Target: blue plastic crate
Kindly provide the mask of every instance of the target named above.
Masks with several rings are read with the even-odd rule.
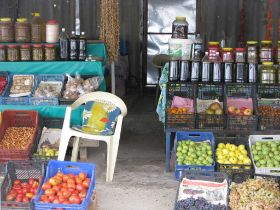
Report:
[[[215,171],[215,140],[214,136],[212,132],[176,132],[175,142],[174,146],[175,164],[175,176],[177,180],[179,180],[185,170],[192,170],[211,171]],[[183,140],[191,140],[195,142],[202,142],[206,140],[210,140],[212,151],[213,165],[211,166],[191,165],[178,165],[177,162],[177,158],[176,154],[177,148],[177,142],[181,141],[185,141]]]
[[[38,74],[35,80],[35,86],[33,90],[33,94],[34,96],[35,92],[41,81],[55,81],[62,82],[62,88],[60,94],[60,96],[63,88],[63,85],[65,80],[65,76],[61,74]],[[46,97],[31,97],[30,102],[33,105],[59,105],[59,97],[54,97],[50,98]]]
[[[87,195],[82,204],[62,204],[44,203],[40,202],[40,198],[43,193],[43,191],[41,188],[39,192],[36,196],[34,200],[35,209],[38,210],[52,210],[58,208],[60,208],[66,210],[86,210],[90,202],[90,198],[93,190],[95,187],[95,164],[76,162],[64,161],[50,160],[47,167],[46,175],[44,181],[44,183],[50,178],[56,175],[57,172],[62,172],[66,174],[68,174],[72,173],[76,175],[77,175],[81,172],[85,172],[87,173],[87,177],[91,178],[90,186],[88,190]]]
[[[30,105],[31,103],[30,99],[31,95],[23,97],[10,97],[10,90],[12,86],[13,82],[13,76],[17,75],[15,74],[9,74],[8,79],[8,84],[2,97],[0,101],[1,105]],[[33,92],[34,87],[34,83],[33,84],[32,91],[30,92]],[[30,75],[33,76],[34,76],[34,82],[35,80],[36,79],[35,75]],[[29,75],[31,74],[27,74],[25,75]]]

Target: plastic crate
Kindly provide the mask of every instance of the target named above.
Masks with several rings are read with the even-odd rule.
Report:
[[[214,136],[212,132],[176,132],[174,147],[175,165],[175,176],[178,181],[181,178],[182,174],[183,171],[188,170],[198,170],[211,171],[215,171],[215,140]],[[183,141],[184,140],[191,140],[195,142],[202,142],[206,140],[209,140],[212,148],[212,152],[213,164],[212,166],[190,165],[178,165],[177,162],[177,157],[176,153],[177,149],[177,144],[179,141]]]
[[[195,127],[195,113],[191,114],[192,113],[184,114],[172,114],[168,112],[168,109],[171,108],[173,97],[176,96],[192,99],[194,107],[193,108],[195,112],[195,84],[189,83],[178,83],[168,82],[167,84],[167,88],[166,109],[166,118],[165,122],[166,124],[166,128],[178,128],[182,130],[187,130],[196,128]]]
[[[280,100],[278,99],[258,99],[257,102],[257,111],[259,118],[258,125],[258,129],[261,130],[280,130]],[[262,107],[266,107],[266,109],[269,109],[268,114],[263,114],[262,109]]]
[[[198,84],[197,89],[197,98],[205,100],[211,100],[218,99],[219,101],[223,101],[224,88],[223,84]]]
[[[0,77],[5,77],[7,82],[5,87],[3,91],[1,93],[0,91],[0,96],[3,96],[6,92],[8,88],[9,82],[10,82],[9,73],[5,71],[0,71]]]
[[[9,77],[9,82],[4,94],[1,98],[1,105],[31,105],[31,100],[30,102],[31,93],[29,96],[19,97],[10,97],[10,91],[13,84],[13,76],[17,76],[13,74],[10,74]],[[30,75],[29,73],[29,75],[34,77],[34,81],[37,79],[36,78],[34,75]],[[33,92],[34,86],[34,82],[33,83],[32,91],[30,92]],[[26,75],[28,75],[27,73]]]
[[[226,116],[224,115],[213,115],[201,114],[197,114],[196,127],[199,129],[219,130],[222,130],[226,128]]]
[[[76,175],[80,173],[81,172],[86,172],[87,176],[91,178],[90,186],[88,190],[87,195],[82,204],[71,204],[64,205],[66,204],[60,204],[44,203],[40,202],[40,197],[43,193],[43,192],[42,188],[37,194],[34,200],[35,208],[37,210],[52,210],[58,208],[60,208],[66,210],[86,210],[90,202],[91,195],[95,186],[95,164],[84,163],[76,162],[62,161],[50,160],[47,167],[46,175],[44,181],[44,183],[50,178],[56,175],[57,172],[62,172],[68,174],[72,173]]]
[[[254,156],[252,152],[252,145],[256,145],[254,144],[258,141],[280,141],[280,135],[250,135],[249,138],[249,145],[251,157],[254,166],[255,172],[256,174],[260,174],[276,176],[280,176],[280,168],[267,168],[269,167],[263,168],[258,168],[255,164],[254,160]]]
[[[257,98],[269,98],[273,99],[280,98],[280,85],[264,84],[258,84],[257,87]]]
[[[239,183],[250,177],[254,172],[254,168],[252,162],[253,162],[251,158],[249,144],[246,138],[235,137],[219,138],[216,137],[215,141],[216,143],[215,150],[220,142],[221,143],[228,144],[226,143],[234,144],[238,146],[242,144],[246,146],[245,147],[248,153],[248,157],[250,158],[251,162],[251,164],[221,164],[216,161],[216,171],[227,173],[230,178],[233,182]],[[238,168],[231,168],[233,167],[240,167]]]
[[[35,93],[35,92],[39,85],[41,81],[55,81],[62,82],[62,88],[60,94],[61,95],[65,79],[65,76],[61,74],[40,74],[36,77],[35,82],[35,87],[33,91],[33,96]],[[58,105],[59,103],[59,97],[34,97],[34,96],[30,98],[30,100],[32,105],[45,105],[43,106],[50,105]]]
[[[25,150],[17,149],[4,149],[0,148],[0,160],[4,161],[13,160],[28,160],[32,151],[36,145],[36,137],[38,133],[39,116],[37,111],[32,111],[10,110],[5,110],[2,114],[2,123],[0,129],[0,142],[3,137],[5,133],[5,130],[9,127],[33,127],[35,128],[33,136],[28,146]]]
[[[178,210],[176,207],[176,203],[178,199],[179,194],[179,190],[180,184],[183,178],[187,178],[193,180],[208,181],[222,183],[226,180],[227,181],[228,189],[228,195],[229,193],[229,188],[231,181],[226,173],[219,172],[203,171],[185,170],[184,172],[183,170],[178,187],[175,202],[174,210]],[[226,199],[227,207],[228,205],[229,199],[228,201],[228,196],[227,194]]]
[[[245,131],[253,131],[257,130],[258,116],[254,115],[250,116],[235,116],[227,115],[227,128],[228,130]]]
[[[9,162],[7,166],[7,174],[1,187],[1,210],[29,210],[34,209],[33,203],[32,202],[28,203],[24,203],[12,201],[5,201],[6,196],[11,188],[15,180],[18,179],[24,182],[27,182],[29,178],[33,178],[39,181],[39,185],[38,190],[42,183],[43,175],[44,177],[45,167],[44,163],[35,161],[12,161],[14,162]]]
[[[256,96],[256,92],[255,85],[253,84],[248,84],[232,83],[230,84],[226,84],[225,87],[225,94],[227,97],[244,98],[255,98]]]

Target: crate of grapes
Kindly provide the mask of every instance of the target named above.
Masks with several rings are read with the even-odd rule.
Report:
[[[175,143],[174,147],[175,159],[175,176],[178,181],[181,178],[182,174],[185,170],[190,170],[211,171],[215,171],[215,155],[214,157],[215,152],[214,147],[215,149],[215,141],[214,136],[212,132],[176,132]]]
[[[255,171],[256,174],[260,174],[276,176],[280,176],[280,135],[250,135],[249,138],[249,143],[251,158],[252,158]]]

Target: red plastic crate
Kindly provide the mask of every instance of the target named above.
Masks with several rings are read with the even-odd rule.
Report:
[[[31,138],[27,148],[23,150],[21,149],[6,149],[0,148],[0,159],[1,161],[12,160],[26,160],[30,157],[34,142],[35,142],[38,131],[38,123],[39,119],[38,112],[36,111],[13,110],[12,110],[5,110],[2,114],[2,123],[0,129],[0,142],[4,136],[5,132],[8,127],[33,127],[35,128],[32,139]]]

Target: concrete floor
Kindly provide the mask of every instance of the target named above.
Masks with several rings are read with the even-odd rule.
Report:
[[[141,96],[134,93],[128,95],[125,100],[128,108],[128,115],[124,120],[119,150],[113,182],[109,184],[105,182],[106,160],[106,145],[102,144],[97,148],[88,148],[88,161],[96,163],[97,168],[97,180],[96,184],[97,194],[97,210],[173,210],[177,187],[173,172],[165,172],[165,144],[163,126],[158,120],[155,112],[154,99],[154,94],[148,93]]]

